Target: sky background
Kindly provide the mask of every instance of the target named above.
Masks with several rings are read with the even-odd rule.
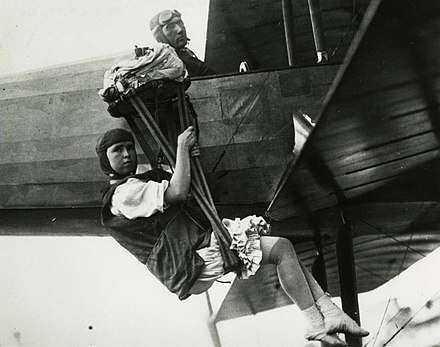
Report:
[[[174,346],[184,341],[187,346],[209,346],[211,339],[206,325],[207,313],[206,299],[203,295],[181,303],[176,296],[171,294],[135,259],[110,238],[28,237],[0,237],[0,346]],[[84,1],[62,0],[0,0],[0,75],[8,75],[55,65],[62,65],[133,50],[134,45],[147,46],[156,42],[149,31],[149,18],[160,10],[177,8],[182,14],[191,42],[190,46],[200,58],[204,56],[208,7],[208,1],[192,0],[180,1],[124,0],[88,0]]]
[[[205,296],[196,296],[182,303],[155,279],[142,264],[109,237],[26,237],[0,237],[0,346],[101,346],[105,347],[138,346],[175,346],[184,341],[184,346],[210,346],[210,338],[206,323],[208,315]]]
[[[183,1],[173,0],[83,0],[0,0],[0,75],[9,74],[48,66],[68,63],[132,50],[134,45],[147,46],[155,41],[149,29],[149,19],[156,13],[164,9],[178,9],[181,13],[191,40],[190,47],[200,58],[204,57],[208,8],[209,0],[187,0]]]
[[[0,346],[192,346],[209,347],[211,343],[207,322],[208,315],[205,295],[194,296],[182,303],[170,293],[132,256],[110,238],[76,237],[0,237]],[[165,8],[175,8],[181,11],[191,42],[190,48],[203,59],[208,9],[208,0],[167,1],[139,0],[86,0],[0,0],[0,75],[12,74],[44,67],[70,63],[132,50],[135,45],[146,46],[154,42],[148,28],[148,22],[151,15]],[[440,252],[437,251],[383,287],[369,293],[360,295],[362,324],[374,334],[378,328],[389,298],[396,297],[400,305],[409,305],[416,313],[440,287]],[[301,346],[306,344],[302,337],[303,322],[294,305],[285,308],[251,317],[219,323],[219,330],[224,346]],[[210,294],[217,308],[227,289],[228,285],[216,284]],[[422,310],[415,320],[428,315],[427,310]],[[422,345],[412,343],[398,347]]]
[[[100,346],[104,347],[159,346],[167,347],[182,346],[208,347],[212,345],[207,324],[209,318],[205,295],[193,296],[181,302],[154,278],[141,263],[109,237],[0,237],[0,346]],[[385,285],[371,292],[359,295],[362,325],[373,333],[363,341],[373,347],[376,333],[384,315],[388,318],[396,313],[396,304],[410,307],[416,323],[440,314],[440,299],[428,309],[424,304],[433,297],[439,297],[440,283],[440,250],[437,250]],[[305,347],[319,347],[319,344],[308,344],[303,338],[304,320],[295,305],[229,321],[219,322],[218,327],[223,347],[283,347],[288,346]],[[433,331],[427,330],[417,336],[406,336],[407,343],[399,339],[388,347],[421,347],[434,346],[440,340],[440,332],[436,324]],[[209,292],[215,311],[229,288],[228,284],[217,283]],[[375,346],[379,346],[395,327],[385,324]],[[387,309],[390,298],[396,298]]]

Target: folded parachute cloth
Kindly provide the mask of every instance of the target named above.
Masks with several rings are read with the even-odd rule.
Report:
[[[135,54],[132,59],[127,59],[119,63],[114,66],[104,74],[103,88],[98,93],[104,101],[110,102],[118,98],[120,93],[125,94],[131,88],[137,88],[142,85],[155,80],[167,79],[182,82],[188,75],[185,65],[180,59],[173,48],[167,44],[159,43],[150,48],[143,48],[140,56]],[[138,48],[135,52],[139,52]]]

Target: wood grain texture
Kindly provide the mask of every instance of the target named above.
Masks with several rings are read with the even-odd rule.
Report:
[[[419,187],[419,192],[415,192],[414,199],[429,195],[428,191],[437,189],[437,177],[426,174],[428,166],[438,167],[440,142],[438,120],[440,100],[440,49],[431,45],[440,31],[439,4],[427,0],[416,6],[405,7],[392,1],[383,4],[365,29],[362,41],[355,41],[347,63],[343,65],[318,115],[318,121],[294,167],[290,172],[290,181],[285,184],[285,192],[279,192],[269,208],[269,214],[274,218],[285,218],[338,204],[347,205],[351,200],[374,191],[377,199],[381,199],[381,188],[385,189],[400,178],[412,179],[414,169],[419,175],[419,179],[425,181],[425,187]],[[412,199],[405,194],[396,193],[392,195],[397,199]],[[403,182],[396,188],[403,192],[406,188]],[[407,8],[412,8],[416,12],[412,13]]]
[[[0,174],[1,208],[99,206],[99,187],[105,185],[106,178],[100,171],[94,148],[98,137],[106,130],[116,127],[128,128],[125,120],[112,118],[107,113],[105,103],[100,100],[97,91],[100,87],[108,59],[16,76],[16,81],[9,77],[0,81],[0,86],[5,89],[0,100]],[[214,78],[194,81],[188,91],[197,114],[200,129],[201,159],[217,201],[221,203],[267,203],[291,155],[294,135],[292,120],[292,110],[305,104],[314,105],[322,99],[338,67],[332,65],[327,67],[293,69]],[[316,79],[316,91],[291,96],[291,85],[286,81],[297,79],[301,74]],[[299,84],[312,83],[313,90],[313,80],[299,81]],[[237,181],[244,188],[237,191],[236,186]]]

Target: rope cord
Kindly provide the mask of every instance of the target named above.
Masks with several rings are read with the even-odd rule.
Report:
[[[408,321],[399,328],[383,345],[383,347],[384,347],[390,343],[415,317],[417,315],[426,307],[427,307],[427,304],[433,300],[440,292],[440,290],[439,290],[428,300],[427,300],[423,306],[408,319]]]
[[[388,279],[376,274],[373,272],[355,263],[355,267],[360,269],[371,275],[380,279],[384,281],[387,281]],[[333,253],[335,251],[326,246],[323,246],[322,249],[329,253]]]
[[[154,106],[155,108],[154,117],[157,125],[160,121],[159,105],[157,95],[155,95],[154,98]],[[157,154],[157,159],[158,167],[161,168],[164,161],[164,155],[163,150],[161,146],[159,146],[159,150]],[[173,168],[169,161],[167,160],[168,163],[171,168],[171,169],[173,173]]]
[[[399,277],[402,271],[408,255],[409,251],[411,251],[416,254],[420,255],[424,258],[427,256],[411,247],[410,246],[414,236],[415,230],[413,227],[411,232],[410,237],[408,242],[404,243],[397,239],[386,233],[380,229],[356,216],[351,213],[351,216],[376,230],[384,235],[390,239],[391,239],[405,247],[405,252],[400,265],[397,278]],[[387,311],[388,311],[390,303],[394,295],[394,290],[388,299],[378,330],[374,337],[374,340],[370,340],[367,345],[372,341],[373,341],[373,347],[377,344],[377,339],[381,332],[383,327],[386,326],[384,323]],[[417,219],[411,222],[410,229],[419,218],[427,212],[425,210]],[[403,309],[402,307],[389,321],[396,317]],[[430,207],[430,209],[436,208],[436,205]]]
[[[373,347],[376,345],[377,339],[382,329],[389,306],[391,301],[394,296],[395,287],[393,291],[390,295],[388,299],[386,307],[383,314],[379,328],[374,340]],[[409,247],[408,246],[405,250],[404,257],[402,258],[402,262],[401,262],[397,277],[399,277],[401,273],[407,257],[409,251]],[[410,242],[409,240],[410,243],[412,239],[414,234],[414,231],[412,231],[410,237]],[[399,314],[402,310],[403,308],[396,313],[396,314],[393,318]]]
[[[396,238],[380,229],[364,220],[350,213],[352,217],[356,218],[359,221],[372,228],[387,237],[393,240],[397,243],[412,251],[412,252],[421,256],[425,259],[426,255],[413,248],[404,242],[401,241],[397,239]],[[413,235],[414,231],[413,231],[411,235],[411,240]]]
[[[353,4],[352,17],[352,21],[344,33],[341,37],[338,43],[334,49],[333,50],[330,56],[333,57],[340,48],[342,44],[346,38],[349,32],[353,31],[354,25],[357,18],[364,10],[366,7],[366,5],[361,6],[357,12],[357,14],[355,8],[355,4]]]
[[[382,234],[386,237],[405,247],[405,252],[400,265],[398,272],[399,277],[404,266],[408,255],[410,251],[423,257],[425,259],[426,255],[418,251],[410,246],[414,237],[415,229],[411,230],[409,241],[403,242],[397,239],[391,235],[355,215],[352,212],[348,211],[352,217],[365,224]],[[385,317],[390,305],[393,295],[391,294],[387,302],[381,321],[377,334],[375,334],[374,338],[374,342],[372,338],[365,346],[366,346],[373,342],[373,347],[376,345],[378,337],[381,331],[384,326]],[[386,281],[386,279],[362,267],[355,263],[355,267],[361,269],[374,276]],[[401,308],[389,321],[391,322],[404,308]],[[427,212],[425,210],[416,220],[412,222],[409,228],[423,215]],[[327,251],[329,251],[328,247],[322,247]],[[430,209],[436,208],[436,205],[430,207]],[[396,333],[392,339],[398,334]],[[392,340],[390,339],[387,343],[388,343]],[[381,237],[376,238],[380,239]]]
[[[224,259],[224,266],[225,272],[235,271],[242,266],[238,258],[229,248],[231,237],[224,227],[219,218],[215,207],[205,196],[203,187],[201,187],[200,179],[196,179],[191,182],[191,191],[193,195],[210,222],[212,226],[219,243],[223,245],[220,250]],[[150,112],[139,96],[134,95],[129,100],[139,115],[146,126],[148,131],[155,141],[163,147],[164,153],[168,160],[173,164],[175,163],[175,154],[173,149],[159,128]]]
[[[199,139],[200,131],[198,119],[198,116],[188,94],[185,94],[186,101],[191,115],[194,121],[195,131],[196,129],[196,135],[197,139]]]

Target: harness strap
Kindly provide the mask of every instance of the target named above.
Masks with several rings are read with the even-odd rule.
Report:
[[[194,179],[191,182],[191,192],[210,222],[216,237],[218,239],[224,263],[224,272],[237,271],[242,265],[238,257],[229,247],[232,241],[229,233],[223,225],[220,219],[214,203],[208,186],[198,157],[191,157],[191,168]],[[163,151],[164,155],[172,166],[175,166],[175,152],[162,132],[148,109],[140,97],[135,94],[127,98],[135,109],[145,125],[150,135]],[[189,113],[187,107],[183,85],[184,84],[178,83],[178,100],[179,114],[181,118],[181,126],[184,130],[190,124]]]

